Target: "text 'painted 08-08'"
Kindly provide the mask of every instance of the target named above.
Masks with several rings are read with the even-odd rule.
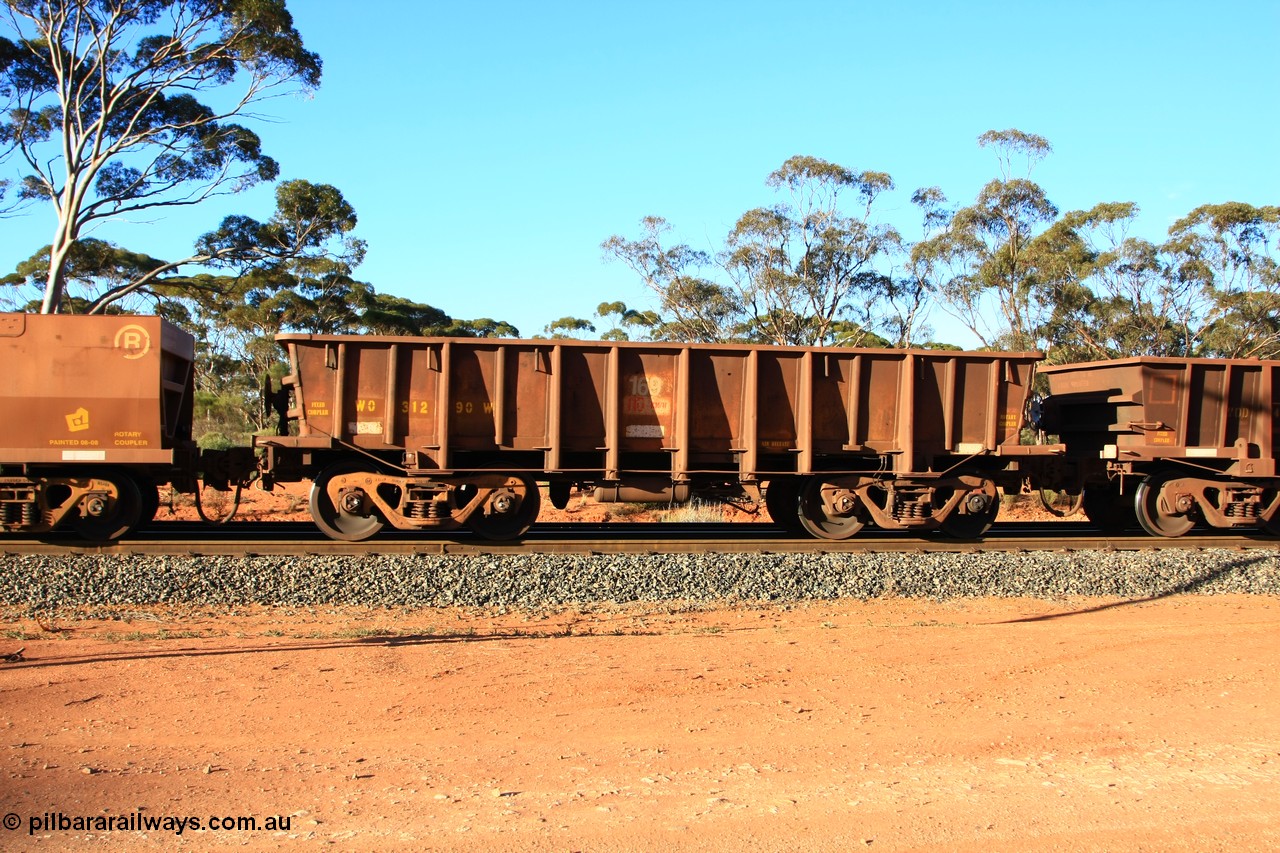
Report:
[[[1197,525],[1280,530],[1280,482],[1276,469],[1280,361],[1147,358],[1047,367],[1048,398],[1032,393],[1040,353],[286,334],[277,336],[291,366],[283,388],[268,394],[278,416],[278,433],[228,451],[199,451],[192,439],[194,341],[186,333],[155,317],[0,314],[0,363],[8,367],[0,395],[0,523],[4,530],[35,533],[70,528],[95,541],[123,537],[156,514],[158,484],[184,491],[310,480],[310,512],[318,527],[333,539],[362,540],[386,527],[430,531],[466,529],[494,540],[518,538],[536,521],[543,492],[559,507],[579,488],[601,501],[682,502],[693,496],[760,502],[784,528],[826,539],[846,539],[867,525],[979,538],[997,517],[1000,494],[1032,487],[1067,495],[1099,526],[1136,522],[1153,535],[1178,536]]]

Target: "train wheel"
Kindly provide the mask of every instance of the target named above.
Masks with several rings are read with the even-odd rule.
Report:
[[[1074,516],[1081,511],[1084,495],[1083,489],[1074,493],[1068,490],[1054,490],[1039,488],[1037,494],[1041,506],[1048,512],[1056,517],[1063,518]]]
[[[330,486],[335,478],[351,474],[370,473],[366,466],[353,462],[341,462],[327,468],[314,480],[310,494],[309,507],[314,523],[329,538],[342,541],[361,541],[378,533],[385,524],[377,514],[363,489],[359,488],[342,489],[336,496],[330,494]]]
[[[157,486],[150,477],[143,475],[138,477],[136,481],[141,500],[141,509],[137,523],[130,532],[133,532],[150,524],[155,518],[159,509],[160,501]]]
[[[1276,512],[1269,521],[1262,521],[1259,528],[1265,533],[1274,536],[1280,536],[1280,507],[1278,507]],[[1264,506],[1271,506],[1272,503],[1280,502],[1280,492],[1272,490],[1264,493]]]
[[[854,536],[866,525],[865,512],[861,505],[859,497],[853,492],[825,482],[818,478],[813,478],[799,490],[798,507],[798,521],[803,530],[819,539],[842,540]]]
[[[773,521],[791,534],[798,534],[806,532],[800,521],[799,508],[799,490],[795,481],[790,479],[780,479],[769,482],[764,493],[766,510]]]
[[[468,518],[467,523],[471,530],[483,538],[493,541],[511,540],[522,536],[536,520],[540,510],[541,496],[536,481],[526,475],[509,475],[506,485],[493,490],[485,500],[484,505],[476,509]]]
[[[982,537],[991,527],[998,515],[1000,504],[999,494],[996,485],[990,481],[986,481],[981,488],[969,492],[961,500],[961,505],[968,511],[961,513],[958,507],[939,522],[939,530],[947,536],[960,539],[976,539]]]
[[[1191,530],[1196,522],[1187,513],[1178,511],[1176,507],[1170,506],[1161,495],[1161,490],[1164,484],[1177,478],[1177,474],[1173,472],[1156,472],[1144,478],[1135,491],[1134,503],[1138,524],[1150,535],[1170,538],[1181,536]]]
[[[92,477],[108,495],[89,495],[82,500],[80,508],[83,514],[71,522],[73,528],[83,539],[99,542],[113,541],[135,529],[140,524],[144,509],[144,501],[136,483],[128,474],[113,474]]]

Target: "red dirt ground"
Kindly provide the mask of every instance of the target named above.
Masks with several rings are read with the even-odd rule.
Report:
[[[0,830],[3,850],[167,847],[384,851],[449,850],[1259,850],[1280,848],[1280,600],[1225,595],[1140,601],[969,600],[944,603],[898,600],[704,611],[668,606],[532,614],[418,610],[248,610],[232,613],[134,611],[115,621],[7,622],[0,655],[25,647],[21,660],[0,664],[0,811],[19,828]],[[56,816],[253,816],[257,831],[59,831]],[[288,830],[265,829],[268,816],[288,817]],[[56,828],[28,829],[49,813]]]

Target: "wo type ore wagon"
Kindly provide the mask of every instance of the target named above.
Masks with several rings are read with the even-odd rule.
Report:
[[[0,386],[4,415],[0,420],[0,522],[6,528],[40,533],[63,525],[90,539],[114,539],[151,519],[158,506],[157,481],[167,482],[175,469],[192,468],[189,458],[195,451],[191,436],[193,338],[155,317],[125,317],[4,314],[0,316],[0,351],[3,355],[5,380]]]
[[[194,339],[184,331],[154,316],[55,315],[0,313],[0,367],[5,375],[0,387],[0,530],[38,533],[68,528],[91,540],[112,540],[152,520],[159,505],[157,485],[170,484],[182,491],[195,491],[198,480],[225,488],[229,478],[244,480],[253,474],[254,462],[249,448],[200,452],[192,440]]]
[[[1050,391],[1042,414],[1046,431],[1058,434],[1065,450],[1061,463],[1074,475],[1087,517],[1103,529],[1120,530],[1135,522],[1151,535],[1176,538],[1200,523],[1227,529],[1257,529],[1280,535],[1280,473],[1277,469],[1277,452],[1280,448],[1280,361],[1246,359],[1139,358],[1044,367]]]
[[[539,482],[548,483],[551,502],[563,507],[574,487],[588,489],[601,501],[681,502],[693,495],[761,498],[779,523],[825,539],[846,539],[870,522],[888,529],[940,530],[963,538],[981,535],[996,517],[999,486],[1017,483],[1016,447],[1038,353],[1020,353],[352,336],[282,334],[291,369],[281,396],[282,434],[257,440],[268,480],[314,480],[310,508],[316,524],[333,539],[360,540],[389,524],[400,529],[447,530],[465,527],[494,540],[520,536],[539,514]]]

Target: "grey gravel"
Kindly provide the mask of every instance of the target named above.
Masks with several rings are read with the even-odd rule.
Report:
[[[596,555],[212,557],[59,555],[55,556],[10,556],[0,561],[0,604],[35,613],[59,606],[184,605],[219,606],[257,604],[270,605],[447,606],[540,608],[582,604],[681,601],[700,603],[869,599],[889,596],[919,598],[1111,596],[1138,598],[1182,594],[1280,594],[1280,550],[1173,550],[1100,552],[810,554]]]

